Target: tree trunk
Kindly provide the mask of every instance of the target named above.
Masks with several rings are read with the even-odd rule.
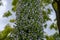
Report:
[[[55,0],[56,3],[57,1],[57,7],[58,9],[56,13],[57,24],[59,32],[60,35],[60,0],[59,1]]]
[[[58,3],[58,9],[57,18],[58,16],[57,21],[59,32],[60,35],[60,3],[58,1],[57,5]]]

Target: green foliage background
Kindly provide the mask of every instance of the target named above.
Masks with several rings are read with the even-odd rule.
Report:
[[[52,19],[49,18],[49,15],[51,13],[51,9],[50,8],[48,8],[47,9],[45,7],[52,3],[53,1],[52,0],[21,0],[20,2],[19,0],[14,0],[12,1],[12,5],[13,7],[12,7],[12,11],[16,12],[16,16],[17,16],[16,20],[13,19],[10,20],[11,23],[16,22],[16,24],[17,26],[14,26],[14,28],[16,30],[12,31],[12,28],[8,24],[7,27],[2,32],[0,32],[0,34],[1,35],[0,38],[1,40],[14,40],[15,39],[15,36],[17,40],[21,40],[21,39],[23,40],[26,39],[26,40],[29,40],[28,35],[30,34],[30,36],[32,36],[33,40],[37,40],[38,35],[39,37],[42,37],[40,38],[42,40],[43,37],[45,37],[46,38],[46,40],[56,40],[59,39],[60,36],[58,35],[58,33],[56,33],[54,35],[49,36],[47,35],[45,36],[45,35],[43,35],[45,33],[43,32],[43,27],[46,28],[47,27],[47,24],[46,24],[42,26],[43,23],[46,23],[46,21],[47,21]],[[8,17],[12,15],[11,12],[8,10],[8,12],[4,13],[3,17]],[[54,28],[55,30],[57,30],[57,26],[56,23],[51,24],[50,29],[53,29]],[[57,6],[56,6],[56,3],[54,4],[54,7],[57,10]],[[34,15],[32,11],[32,9],[35,9],[34,11],[37,11],[37,12],[34,12]],[[23,30],[23,33],[22,34],[19,34],[19,32],[22,32],[21,30]],[[32,25],[27,22],[31,21],[32,24],[34,25]],[[32,3],[32,8],[30,7],[30,3]],[[41,23],[41,25],[36,22],[37,21]],[[13,34],[10,34],[9,36],[8,35],[10,32]],[[32,19],[36,20],[33,22]],[[38,2],[38,4],[35,5],[35,3],[37,3]],[[28,3],[28,5],[26,6],[26,3]],[[39,5],[39,7],[36,7],[37,5]],[[40,8],[40,13],[38,9]],[[28,32],[29,29],[31,32]],[[33,33],[35,33],[36,32],[36,34],[35,35]],[[40,16],[41,18],[37,17]],[[39,33],[38,30],[41,32]],[[18,11],[19,11],[19,14],[18,14]],[[11,37],[11,35],[14,35]],[[39,3],[38,1],[40,1]],[[31,8],[29,9],[29,7]],[[35,9],[35,7],[37,8]],[[29,10],[31,11],[29,12]],[[40,20],[38,21],[38,19]],[[26,28],[25,26],[27,26]],[[18,37],[16,37],[18,35]],[[26,37],[25,35],[27,35]],[[24,6],[22,7],[22,6]],[[21,7],[19,8],[19,7]],[[41,14],[41,13],[43,13]],[[22,24],[20,25],[20,24]],[[31,25],[29,26],[29,25]],[[39,29],[37,30],[37,29]],[[34,31],[32,32],[32,31]],[[4,35],[2,36],[2,35]],[[35,1],[35,2],[34,2]],[[17,9],[17,10],[16,10]],[[28,16],[28,17],[27,17]],[[41,17],[42,16],[42,17]],[[27,18],[27,19],[26,19]],[[40,36],[39,36],[40,35]]]

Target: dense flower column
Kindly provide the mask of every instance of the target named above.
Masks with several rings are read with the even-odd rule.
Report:
[[[17,40],[43,40],[43,30],[42,23],[43,19],[40,7],[40,0],[19,0],[19,2],[17,4],[16,17],[16,27],[15,27],[17,30],[17,34],[16,32],[17,38]]]

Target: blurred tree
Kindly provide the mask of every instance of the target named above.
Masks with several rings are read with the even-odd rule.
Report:
[[[6,28],[2,31],[0,31],[0,40],[6,40],[6,39],[10,40],[9,36],[11,31],[14,29],[12,28],[11,27],[8,23],[5,27]]]
[[[45,23],[47,20],[52,20],[49,18],[48,14],[50,14],[50,12],[51,10],[49,8],[48,9],[45,9],[45,6],[48,5],[49,3],[51,3],[51,0],[45,0],[45,1],[44,0],[18,0],[18,1],[16,1],[16,3],[13,0],[14,3],[13,6],[16,6],[14,9],[16,8],[16,26],[15,26],[15,30],[17,31],[14,33],[14,37],[16,40],[30,40],[31,39],[31,40],[44,40],[44,34],[43,33],[45,32],[43,31],[43,23]],[[47,10],[46,12],[45,10]],[[16,3],[17,3],[17,4]]]
[[[49,8],[46,9],[46,6],[52,3],[52,1],[53,0],[13,0],[12,2],[13,8],[12,6],[12,11],[16,12],[16,27],[15,25],[14,28],[16,30],[12,31],[12,32],[11,36],[15,39],[13,40],[28,40],[33,39],[31,40],[36,40],[40,39],[43,40],[44,36],[43,26],[44,27],[46,28],[47,24],[43,24],[45,25],[42,24],[47,22],[45,21],[51,20],[49,17],[50,12],[51,14],[51,9]],[[55,40],[56,37],[58,38],[58,34],[55,38],[54,36],[46,36],[46,40]],[[57,11],[59,7],[57,9],[57,2],[59,6],[59,4],[60,0],[59,2],[55,1],[55,3],[56,4],[52,4],[56,7],[52,7]],[[56,30],[57,29],[57,25],[55,27],[54,25],[56,24],[52,23],[52,26],[51,24],[50,29],[54,28]],[[58,26],[60,24],[59,21],[59,17],[57,16],[57,22]],[[14,22],[15,20],[10,20],[10,22]],[[4,17],[8,17],[10,16],[6,16]],[[57,14],[55,15],[59,15]],[[53,2],[54,3],[54,0]],[[10,11],[9,10],[9,12],[10,12]],[[58,12],[59,12],[59,11],[58,10]],[[60,28],[59,27],[59,29],[60,29]],[[12,39],[11,38],[11,40],[12,40]]]

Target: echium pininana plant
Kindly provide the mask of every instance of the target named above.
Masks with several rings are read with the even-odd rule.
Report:
[[[19,0],[17,4],[16,15],[16,25],[15,30],[17,31],[16,34],[15,38],[16,37],[15,39],[18,40],[43,40],[43,29],[42,24],[43,20],[41,11],[40,6],[40,0]]]

